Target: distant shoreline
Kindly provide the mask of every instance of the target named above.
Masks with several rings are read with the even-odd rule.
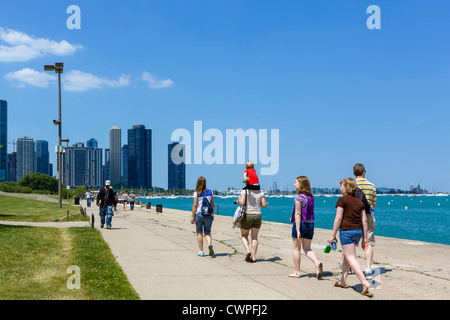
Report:
[[[421,196],[426,196],[431,197],[429,196],[443,197],[450,196],[450,193],[442,193],[420,194],[387,194],[381,193],[383,194],[377,194],[377,197],[388,196],[414,197]],[[137,200],[144,199],[154,199],[163,198],[167,199],[182,198],[193,198],[193,195],[178,195],[172,194],[170,195],[162,195],[144,196],[146,197],[139,196],[136,198]],[[314,194],[315,197],[341,197],[343,194]],[[265,197],[273,198],[277,198],[275,197],[282,198],[280,197],[289,198],[294,198],[296,195],[290,194],[288,195],[268,195]],[[227,195],[214,195],[214,197],[223,198],[232,198],[239,197],[239,194],[229,194]]]

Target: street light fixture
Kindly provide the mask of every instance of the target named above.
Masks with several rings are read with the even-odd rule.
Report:
[[[58,163],[59,167],[58,174],[58,200],[59,208],[62,208],[62,194],[61,190],[62,182],[62,177],[61,173],[62,169],[61,144],[62,141],[61,136],[61,76],[60,76],[63,71],[63,63],[55,63],[55,65],[44,65],[44,71],[53,71],[58,74],[58,92],[59,112],[59,116],[58,120],[53,120],[54,125],[59,125],[59,132],[58,155]]]

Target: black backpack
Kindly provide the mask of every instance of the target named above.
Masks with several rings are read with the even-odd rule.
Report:
[[[363,191],[361,189],[357,188],[356,191],[355,196],[360,200],[363,202],[366,214],[367,215],[371,214],[371,210],[370,209],[371,207],[367,200],[365,195]]]

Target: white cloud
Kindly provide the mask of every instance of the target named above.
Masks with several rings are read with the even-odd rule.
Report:
[[[122,87],[130,85],[130,77],[127,75],[122,75],[116,80],[110,80],[106,78],[101,78],[92,74],[83,72],[78,70],[73,70],[66,73],[63,80],[64,89],[70,91],[85,91],[91,89],[97,89],[105,87]]]
[[[89,73],[87,73],[77,70],[72,70],[62,74],[61,80],[63,84],[63,89],[69,91],[86,91],[92,89],[98,89],[106,87],[119,87],[128,86],[130,83],[130,77],[127,75],[122,75],[116,80],[110,80],[106,78],[102,78]],[[6,80],[17,81],[19,87],[23,87],[27,84],[28,85],[44,88],[48,87],[52,81],[57,81],[57,76],[48,72],[40,72],[29,68],[25,68],[18,71],[12,72],[5,75]]]
[[[158,78],[148,72],[143,72],[141,79],[142,80],[146,82],[151,89],[158,89],[170,87],[173,85],[173,81],[170,79],[162,80],[158,80]]]
[[[5,77],[7,80],[14,81],[19,81],[18,87],[22,87],[26,84],[30,85],[44,88],[48,87],[49,83],[58,80],[56,76],[44,72],[40,72],[29,68],[25,68],[20,70],[6,74]]]
[[[0,62],[21,62],[44,56],[50,54],[62,56],[74,54],[76,50],[84,48],[80,45],[73,45],[65,40],[58,42],[49,39],[41,38],[36,38],[25,33],[6,28],[6,29],[0,27],[0,39],[7,43],[9,46],[0,45]]]

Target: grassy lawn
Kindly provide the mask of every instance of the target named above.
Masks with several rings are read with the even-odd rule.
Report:
[[[49,228],[0,225],[0,300],[117,300],[121,299],[134,300],[139,298],[98,230],[89,227],[77,228]],[[56,217],[65,219],[65,208],[60,209],[55,204],[11,197],[0,197],[1,220],[44,221],[52,220]],[[69,289],[67,283],[73,273],[67,273],[68,266],[78,266],[80,271],[80,289]]]
[[[64,204],[62,204],[62,208],[58,208],[58,203],[40,201],[19,197],[0,195],[0,220],[15,221],[42,222],[57,221],[81,221],[86,220],[80,213],[80,207]],[[69,211],[69,220],[67,220],[67,211]]]

